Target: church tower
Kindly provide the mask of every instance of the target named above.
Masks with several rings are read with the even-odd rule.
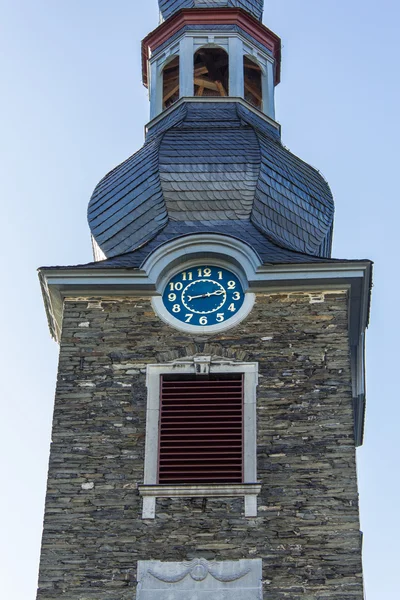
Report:
[[[95,261],[84,265],[40,268],[40,278],[51,334],[61,344],[37,600],[283,600],[363,600],[363,589],[355,448],[362,443],[364,414],[364,338],[368,319],[372,264],[366,260],[331,259],[334,208],[331,190],[321,174],[284,148],[274,109],[274,90],[280,79],[281,39],[262,24],[263,0],[159,0],[160,24],[142,42],[143,82],[149,88],[150,116],[143,147],[99,181],[89,202],[88,215]]]

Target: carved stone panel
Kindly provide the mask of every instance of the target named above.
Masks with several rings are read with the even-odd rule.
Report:
[[[200,558],[185,562],[138,561],[138,577],[137,600],[262,600],[262,559],[215,562]]]

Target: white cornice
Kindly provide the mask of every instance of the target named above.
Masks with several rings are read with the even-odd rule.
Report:
[[[200,45],[204,46],[204,38],[212,38],[216,45],[220,45],[219,41],[233,37],[238,38],[242,41],[244,45],[249,46],[254,50],[254,54],[262,57],[267,62],[274,64],[275,60],[271,51],[261,49],[259,43],[251,42],[245,35],[233,30],[229,31],[225,30],[199,29],[186,25],[187,29],[172,39],[169,44],[166,42],[152,52],[151,51],[150,62],[157,61],[162,57],[163,60],[175,52],[172,51],[184,37],[192,37],[196,44],[196,38],[202,40]]]
[[[69,269],[45,268],[39,270],[39,274],[51,333],[57,341],[61,330],[63,305],[64,298],[95,297],[105,296],[110,297],[159,296],[169,268],[173,269],[194,260],[198,261],[205,257],[210,261],[210,249],[201,256],[200,249],[194,244],[191,249],[196,249],[196,253],[184,252],[179,257],[175,255],[176,248],[164,254],[174,259],[171,264],[162,259],[162,252],[151,261],[146,261],[149,272],[143,269],[83,269],[73,268]],[[357,314],[359,322],[356,329],[365,328],[367,323],[369,300],[369,290],[371,274],[371,263],[367,261],[323,263],[307,263],[291,265],[256,265],[257,254],[253,256],[254,262],[248,257],[247,265],[240,262],[240,253],[236,256],[225,255],[224,264],[228,265],[238,273],[242,268],[242,279],[246,290],[253,292],[274,293],[288,291],[312,291],[316,289],[333,290],[349,289],[352,307],[358,306]],[[218,260],[218,252],[213,253],[214,260]]]

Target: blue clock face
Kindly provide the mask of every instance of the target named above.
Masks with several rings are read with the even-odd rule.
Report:
[[[181,272],[174,276],[168,283],[163,294],[163,303],[169,313],[183,323],[198,326],[209,326],[222,323],[233,317],[241,307],[244,301],[244,294],[242,286],[237,276],[231,272],[223,268],[215,266],[197,266]]]

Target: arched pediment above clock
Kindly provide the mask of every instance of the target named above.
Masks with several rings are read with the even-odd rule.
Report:
[[[160,246],[149,255],[141,267],[151,281],[160,289],[164,287],[170,275],[182,268],[187,264],[199,264],[204,261],[209,262],[217,261],[222,266],[234,269],[244,288],[248,288],[248,281],[254,278],[255,271],[263,263],[256,251],[248,244],[236,238],[220,234],[203,233],[184,236],[172,240]]]

